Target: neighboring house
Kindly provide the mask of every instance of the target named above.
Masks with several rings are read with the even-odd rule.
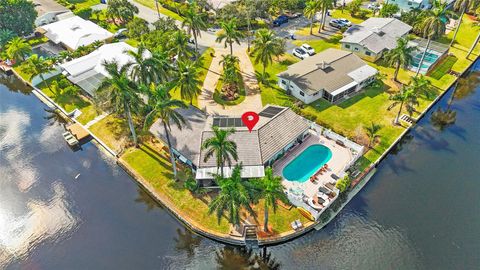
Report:
[[[362,58],[373,62],[379,59],[385,51],[390,50],[396,47],[398,39],[404,37],[411,31],[412,27],[395,18],[370,18],[358,25],[354,25],[344,32],[342,40],[340,40],[342,49],[354,52]]]
[[[37,27],[55,22],[70,17],[75,16],[70,10],[65,7],[54,1],[50,1],[34,0],[34,5],[37,12],[37,17],[34,23]]]
[[[126,64],[126,63],[134,61],[133,57],[126,54],[125,51],[137,49],[123,42],[119,42],[117,43],[105,44],[89,54],[84,56],[62,64],[60,66],[63,72],[62,73],[73,83],[77,85],[90,96],[93,97],[96,91],[100,86],[104,79],[108,76],[108,72],[104,68],[103,64],[106,60],[107,62],[116,61],[121,66]]]
[[[432,7],[431,0],[388,0],[388,3],[395,4],[400,8],[400,11],[407,12],[411,10],[416,8],[421,9],[428,9]],[[450,6],[456,1],[454,0],[441,0],[441,2],[447,2],[447,5]]]
[[[264,176],[264,168],[271,165],[291,148],[304,140],[308,134],[311,124],[305,119],[295,113],[290,108],[268,105],[259,113],[260,120],[250,133],[239,117],[208,116],[203,112],[192,106],[187,109],[176,109],[186,119],[186,126],[179,130],[174,124],[171,128],[171,139],[173,152],[180,161],[190,166],[195,172],[196,178],[199,183],[205,186],[213,185],[213,174],[217,173],[215,156],[204,162],[205,151],[200,147],[206,139],[213,136],[212,126],[217,126],[221,128],[233,128],[237,131],[228,138],[237,144],[238,162],[233,161],[230,168],[226,163],[223,169],[225,176],[230,176],[234,165],[241,162],[243,168],[241,174],[243,178],[256,178]],[[159,119],[149,130],[167,146],[165,130]]]
[[[354,93],[371,83],[374,79],[378,71],[364,62],[361,58],[350,52],[331,48],[292,65],[284,72],[277,75],[278,79],[278,85],[288,93],[305,103],[310,103],[320,98],[323,98],[330,102],[335,102],[343,98],[347,98]]]
[[[40,28],[45,36],[52,42],[72,51],[81,46],[86,46],[98,41],[108,41],[113,39],[113,34],[90,21],[74,15],[73,17],[67,18],[57,22],[42,26]]]

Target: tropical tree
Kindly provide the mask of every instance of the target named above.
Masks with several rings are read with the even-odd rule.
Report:
[[[206,150],[204,158],[204,162],[206,162],[215,155],[216,160],[217,170],[221,169],[220,174],[222,179],[224,175],[224,170],[225,162],[227,162],[230,168],[232,161],[232,159],[236,161],[238,160],[237,147],[236,143],[230,140],[229,141],[229,136],[235,133],[235,129],[221,129],[215,126],[213,128],[214,136],[209,138],[205,140],[201,146],[203,150]]]
[[[164,84],[162,85],[158,85],[154,90],[151,103],[152,105],[152,109],[147,115],[145,119],[144,125],[144,129],[148,128],[156,119],[160,119],[162,123],[164,128],[168,146],[169,152],[170,157],[175,181],[177,178],[177,174],[176,163],[172,145],[170,132],[172,124],[176,125],[178,129],[182,129],[182,127],[185,123],[185,119],[183,117],[176,109],[179,108],[188,108],[183,101],[171,98],[168,91],[173,87],[169,84]]]
[[[480,31],[476,38],[468,52],[466,58],[468,59],[471,54],[476,46],[479,42],[480,38]]]
[[[219,194],[209,203],[209,214],[215,212],[219,222],[221,218],[227,211],[227,220],[233,225],[238,226],[240,223],[240,213],[242,209],[246,209],[251,215],[255,216],[255,213],[250,205],[253,200],[254,194],[254,187],[251,182],[242,180],[241,175],[241,165],[237,164],[234,168],[230,177],[224,178],[218,175],[215,175],[215,180],[220,189]]]
[[[415,93],[419,94],[423,94],[426,98],[430,98],[432,95],[433,87],[432,83],[424,76],[422,75],[418,77],[412,77],[412,80],[409,86]]]
[[[372,147],[376,139],[379,137],[378,132],[381,130],[382,126],[373,122],[372,121],[370,126],[364,126],[365,131],[366,131],[369,138],[369,142],[368,146],[369,148]]]
[[[43,74],[53,71],[54,69],[50,62],[42,57],[40,57],[36,54],[33,54],[26,62],[25,71],[30,74],[31,74],[31,77],[38,76],[40,77],[45,87],[47,88],[53,93],[53,92],[50,86],[46,81]]]
[[[134,17],[131,21],[126,24],[127,34],[128,37],[134,39],[140,40],[142,36],[148,33],[149,31],[148,23],[147,21],[143,19],[138,17]]]
[[[347,190],[351,183],[351,180],[349,175],[345,175],[345,176],[337,181],[336,185],[335,185],[337,189],[339,189],[340,192],[345,192]]]
[[[222,59],[219,64],[222,64],[223,72],[222,77],[224,85],[225,84],[234,84],[238,83],[239,75],[237,67],[239,63],[239,59],[237,56],[229,55],[222,55]]]
[[[33,2],[28,0],[0,0],[0,29],[10,30],[18,36],[23,36],[31,34],[34,30],[35,27],[34,22],[37,17],[37,12]]]
[[[134,59],[125,65],[130,72],[130,77],[138,83],[146,85],[150,85],[150,83],[156,83],[162,80],[166,81],[169,77],[170,73],[170,61],[167,54],[162,52],[156,52],[152,54],[148,51],[142,42],[137,49],[133,50],[129,50],[125,52]]]
[[[138,145],[137,137],[132,117],[132,112],[136,112],[138,109],[141,101],[139,95],[141,89],[138,84],[131,80],[127,72],[127,67],[125,66],[120,67],[116,61],[112,61],[110,62],[104,61],[103,65],[109,76],[104,80],[98,91],[100,96],[104,97],[108,103],[108,105],[112,110],[118,114],[123,114],[127,119],[129,127],[136,148]]]
[[[415,47],[409,45],[409,38],[401,38],[397,40],[397,47],[387,52],[384,56],[386,63],[390,66],[395,67],[394,77],[394,81],[397,81],[397,78],[400,67],[407,68],[410,64],[413,58],[412,53],[415,49]]]
[[[398,6],[399,5],[397,5],[393,3],[384,3],[382,7],[379,12],[380,17],[391,17],[395,14],[400,10]]]
[[[269,209],[272,208],[274,213],[276,213],[278,201],[282,201],[284,203],[288,203],[288,198],[284,192],[284,188],[282,184],[282,178],[279,176],[275,176],[271,167],[267,167],[265,171],[265,176],[262,178],[254,182],[255,187],[258,189],[259,194],[259,198],[264,199],[264,231],[268,232]]]
[[[25,60],[25,56],[31,53],[32,49],[30,45],[22,38],[18,37],[14,37],[14,38],[10,40],[7,44],[6,54],[10,59],[14,59],[15,61],[24,60]]]
[[[432,0],[433,7],[424,11],[424,15],[425,17],[423,21],[419,26],[419,29],[423,37],[427,39],[427,44],[425,48],[418,66],[415,76],[418,76],[426,54],[430,46],[432,39],[436,39],[444,34],[446,30],[446,25],[449,20],[450,15],[452,14],[450,10],[447,9],[447,3],[439,0]]]
[[[0,50],[4,48],[2,47],[5,46],[9,41],[15,37],[15,33],[13,31],[6,29],[0,29]]]
[[[457,27],[456,28],[450,44],[449,47],[451,47],[455,41],[457,34],[462,22],[465,12],[473,10],[478,4],[478,0],[457,0],[454,2],[454,6],[453,6],[455,11],[460,11],[460,15]]]
[[[122,23],[123,24],[130,22],[139,11],[138,7],[137,7],[127,0],[109,0],[107,4],[107,6],[106,13],[108,17],[112,19],[115,25],[117,25],[117,19],[119,19]]]
[[[205,13],[201,12],[196,3],[197,2],[193,2],[183,14],[184,21],[182,23],[182,27],[187,27],[187,32],[193,36],[195,43],[195,49],[198,53],[198,43],[197,38],[201,36],[201,30],[207,30],[207,17]]]
[[[441,131],[443,130],[448,126],[454,124],[456,120],[456,111],[454,111],[448,108],[444,110],[443,109],[439,107],[436,111],[433,112],[430,119],[432,123],[432,125]]]
[[[253,40],[253,52],[255,56],[255,64],[261,63],[263,67],[263,75],[265,75],[266,67],[271,64],[273,60],[273,56],[277,55],[277,48],[281,42],[279,38],[277,38],[274,32],[270,30],[266,29],[259,29],[255,34],[255,40]]]
[[[188,48],[189,37],[187,33],[183,30],[177,30],[179,31],[175,31],[171,37],[172,45],[171,50],[173,54],[177,56],[177,60],[181,60],[188,59],[192,54],[189,47]]]
[[[224,42],[225,49],[228,45],[230,48],[230,54],[233,55],[233,43],[235,43],[240,44],[240,40],[244,37],[244,33],[238,30],[237,27],[237,23],[235,18],[232,18],[228,21],[219,22],[222,29],[217,35],[216,42],[220,43]]]
[[[349,11],[351,16],[353,16],[361,10],[361,6],[363,3],[363,1],[361,0],[354,0],[349,3],[348,3],[346,7],[348,11]]]
[[[309,0],[311,1],[307,1],[304,10],[304,14],[306,18],[310,19],[310,35],[313,35],[313,26],[315,18],[316,13],[321,9],[321,2],[318,0]]]
[[[317,0],[320,2],[320,6],[322,11],[322,21],[320,29],[319,27],[319,32],[323,29],[325,29],[326,19],[328,11],[328,10],[333,8],[334,6],[334,1],[332,0]],[[353,0],[355,1],[357,0]]]
[[[419,105],[418,98],[418,93],[414,91],[415,90],[410,87],[403,87],[400,91],[400,92],[396,94],[389,98],[393,101],[391,108],[396,107],[394,106],[400,105],[397,115],[395,119],[394,124],[398,125],[399,124],[399,120],[402,110],[404,106],[406,107],[407,111],[410,115],[415,111],[415,107]]]
[[[198,66],[195,62],[189,61],[179,61],[177,67],[177,75],[175,79],[176,83],[180,91],[181,97],[184,100],[189,100],[191,106],[193,103],[193,99],[196,99],[201,92],[201,82],[199,78],[199,71]]]

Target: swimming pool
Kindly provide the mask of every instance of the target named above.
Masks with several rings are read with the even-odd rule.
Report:
[[[432,66],[440,57],[440,55],[430,52],[427,51],[421,66],[421,73],[424,74],[427,72],[431,65]],[[416,71],[418,68],[421,59],[423,55],[423,52],[417,51],[411,56],[413,56],[412,60],[411,69],[412,71]]]
[[[309,179],[312,175],[331,159],[332,155],[331,151],[328,147],[319,144],[315,144],[310,146],[303,150],[303,152],[284,167],[283,172],[282,172],[285,179],[289,181],[304,182]]]

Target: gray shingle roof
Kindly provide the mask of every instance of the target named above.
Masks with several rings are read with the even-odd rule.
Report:
[[[373,52],[378,53],[385,49],[389,50],[395,48],[397,39],[411,31],[412,27],[395,18],[370,18],[358,25],[354,25],[344,32],[341,42],[350,43],[357,43],[367,48]]]
[[[324,90],[330,93],[354,81],[348,74],[349,73],[367,64],[357,56],[351,52],[330,48],[324,51],[299,62],[288,67],[287,71],[278,74],[278,76],[292,81],[305,92],[310,95],[323,89]],[[326,63],[327,68],[322,69],[322,63]]]

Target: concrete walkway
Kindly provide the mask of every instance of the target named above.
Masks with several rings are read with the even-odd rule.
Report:
[[[96,117],[84,125],[84,127],[88,129],[89,128],[96,123],[103,119],[110,114],[107,113],[104,113]]]
[[[222,56],[229,54],[229,49],[215,48],[215,56],[212,60],[211,65],[205,79],[201,94],[198,99],[199,107],[205,110],[209,114],[216,115],[239,116],[245,112],[250,111],[259,112],[262,108],[261,96],[256,77],[254,68],[244,48],[238,48],[234,50],[234,55],[238,57],[240,62],[240,71],[245,85],[246,95],[245,100],[240,104],[232,106],[224,106],[217,103],[213,100],[213,94],[219,79],[222,73],[222,66],[220,63]]]

